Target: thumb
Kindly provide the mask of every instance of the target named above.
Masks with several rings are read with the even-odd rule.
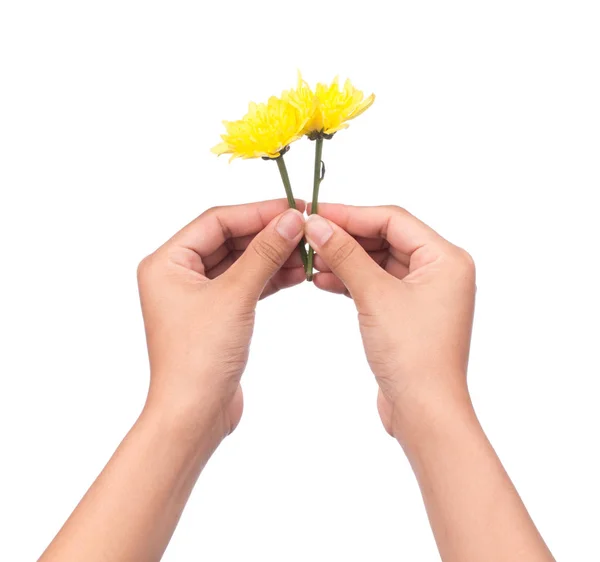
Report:
[[[300,212],[294,209],[289,209],[274,219],[260,232],[255,237],[238,260],[232,265],[225,275],[250,291],[250,294],[258,300],[269,280],[284,264],[290,256],[297,248],[303,234],[304,218]]]
[[[331,270],[344,284],[355,301],[365,297],[367,292],[371,289],[376,289],[377,280],[386,277],[385,272],[373,260],[356,240],[342,229],[328,220],[318,215],[314,214],[307,219],[305,226],[305,233],[307,240],[311,246],[325,262]]]

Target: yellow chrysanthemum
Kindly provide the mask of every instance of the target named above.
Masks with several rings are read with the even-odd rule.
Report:
[[[260,104],[250,103],[248,112],[240,121],[223,121],[227,132],[221,136],[223,142],[212,148],[212,152],[218,155],[225,154],[231,154],[231,160],[239,157],[244,159],[261,157],[266,158],[277,158],[284,152],[289,144],[302,137],[307,118],[302,116],[298,108],[288,102],[276,97],[271,97],[266,104]]]
[[[311,138],[315,138],[320,135],[330,138],[334,133],[348,127],[347,122],[361,114],[372,105],[376,96],[372,94],[365,99],[363,92],[355,88],[351,83],[349,79],[345,81],[344,88],[340,89],[337,76],[330,85],[318,83],[314,92],[299,74],[297,89],[284,92],[282,98],[297,107],[302,117],[307,122],[302,132]]]

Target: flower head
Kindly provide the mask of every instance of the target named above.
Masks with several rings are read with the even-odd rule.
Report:
[[[299,74],[297,89],[284,92],[282,98],[295,106],[306,121],[303,131],[311,140],[320,136],[329,138],[338,131],[348,127],[347,122],[361,114],[372,105],[375,99],[374,93],[365,98],[363,92],[355,88],[351,83],[349,79],[345,81],[343,88],[339,87],[337,76],[330,85],[318,83],[314,92]]]
[[[227,132],[220,137],[224,141],[212,148],[212,152],[218,155],[225,154],[231,154],[231,160],[240,157],[245,159],[262,157],[267,158],[277,158],[286,150],[290,143],[301,138],[307,120],[296,107],[287,101],[272,96],[267,103],[256,104],[250,102],[248,113],[241,119],[237,121],[223,121]]]

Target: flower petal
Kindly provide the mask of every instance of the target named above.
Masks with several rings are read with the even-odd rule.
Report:
[[[351,115],[348,119],[353,119],[365,112],[375,101],[375,94],[371,94],[368,98],[365,99]]]
[[[223,142],[218,144],[211,148],[211,152],[215,154],[220,155],[232,152],[229,146],[226,142]]]

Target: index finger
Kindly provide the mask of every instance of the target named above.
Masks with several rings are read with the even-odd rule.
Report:
[[[318,214],[332,221],[353,236],[369,238],[381,238],[387,240],[391,247],[409,256],[421,247],[427,244],[445,241],[439,234],[401,207],[391,206],[362,207],[327,203],[319,203]],[[311,209],[309,205],[309,214]]]
[[[287,199],[276,199],[246,204],[211,208],[197,218],[172,237],[168,244],[172,243],[192,250],[201,257],[205,257],[213,253],[229,239],[256,234],[265,228],[273,218],[282,213],[289,207]],[[296,200],[296,205],[299,211],[303,212],[306,206],[305,202],[301,200]]]

